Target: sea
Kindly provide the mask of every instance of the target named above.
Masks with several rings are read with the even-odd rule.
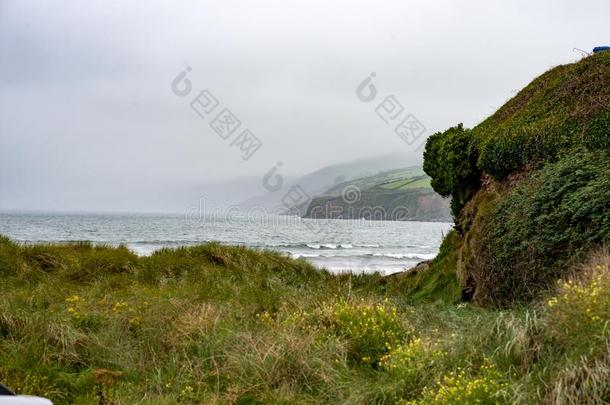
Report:
[[[328,219],[303,219],[295,216],[243,215],[236,213],[220,216],[129,214],[42,213],[23,213],[9,212],[0,214],[0,234],[22,243],[70,242],[87,240],[94,243],[114,246],[125,245],[137,255],[150,255],[160,249],[195,245],[212,241],[230,245],[238,245],[282,252],[292,257],[307,260],[316,266],[334,272],[378,272],[389,274],[405,270],[414,266],[419,262],[433,258],[437,254],[443,236],[451,230],[454,224],[435,222],[384,221]]]

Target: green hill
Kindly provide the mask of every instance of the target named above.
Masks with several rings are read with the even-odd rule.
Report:
[[[430,186],[430,179],[419,166],[381,172],[375,175],[339,183],[313,198],[306,210],[304,217],[311,218],[371,219],[386,220],[452,221],[449,211],[449,202],[437,194]]]
[[[404,166],[406,158],[402,155],[385,155],[359,159],[333,164],[287,181],[284,187],[287,190],[294,186],[300,187],[312,196],[320,193],[338,183],[365,177],[373,175],[382,171],[389,171]],[[282,201],[283,193],[275,193],[266,191],[262,194],[254,196],[238,204],[242,209],[257,208],[263,207],[271,212],[280,211],[281,207],[286,208],[284,200]],[[291,212],[301,215],[307,210],[307,203],[292,208]],[[256,184],[260,189],[260,179],[257,179]]]
[[[461,287],[480,304],[501,306],[532,299],[551,288],[558,278],[566,276],[569,264],[582,260],[598,247],[610,243],[610,52],[604,52],[584,59],[574,64],[556,67],[536,79],[494,114],[473,129],[465,129],[461,125],[429,137],[424,155],[424,170],[431,176],[434,189],[442,195],[452,197],[452,209],[456,222],[450,259],[439,260],[436,271],[453,273],[459,279]]]

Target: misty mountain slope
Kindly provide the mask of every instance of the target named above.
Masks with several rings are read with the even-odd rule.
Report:
[[[244,209],[249,209],[255,207],[262,207],[271,211],[283,207],[281,200],[286,191],[295,186],[299,186],[311,197],[323,192],[345,181],[371,176],[384,171],[394,170],[405,166],[407,162],[405,157],[400,155],[388,155],[356,160],[332,165],[325,167],[300,177],[294,180],[286,182],[280,191],[276,192],[269,192],[264,189],[261,177],[260,184],[261,193],[240,203],[239,206]]]
[[[430,185],[430,179],[419,166],[381,172],[371,176],[356,179],[340,183],[315,196],[305,211],[304,217],[311,218],[369,219],[388,220],[452,221],[449,211],[449,201],[444,199],[433,190]]]

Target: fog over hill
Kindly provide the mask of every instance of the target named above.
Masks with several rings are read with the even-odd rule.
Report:
[[[257,192],[257,179],[282,160],[285,182],[339,162],[398,153],[406,157],[404,166],[421,163],[421,149],[405,142],[379,115],[379,104],[391,95],[404,109],[397,122],[412,113],[425,127],[420,139],[461,122],[470,128],[494,111],[531,79],[552,66],[581,57],[573,48],[589,49],[607,41],[608,1],[592,0],[584,5],[566,1],[458,2],[448,0],[371,2],[337,1],[282,2],[152,1],[106,2],[2,0],[0,10],[0,210],[173,211],[202,194],[221,203],[243,201],[266,192]],[[222,108],[229,109],[242,124],[229,140],[221,138],[209,125]],[[248,161],[243,159],[234,138],[247,128],[263,145]],[[200,117],[190,105],[205,88],[220,103],[211,117]],[[375,72],[376,99],[366,102],[356,96],[356,89]],[[189,94],[176,95],[171,84],[184,71],[193,86]],[[232,181],[239,194],[221,184]]]

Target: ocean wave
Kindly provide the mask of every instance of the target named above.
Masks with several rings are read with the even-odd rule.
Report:
[[[403,260],[416,261],[430,260],[435,257],[435,254],[423,254],[409,253],[405,254],[399,253],[368,253],[364,254],[350,255],[315,253],[293,253],[290,255],[294,258],[310,258],[331,259],[354,260],[359,260],[375,258],[398,260],[405,261]]]
[[[291,254],[291,257],[295,259],[302,258],[308,258],[325,257],[325,256],[318,254],[297,253],[296,253],[292,253],[294,254]]]
[[[374,253],[373,256],[378,257],[385,257],[397,259],[401,259],[422,260],[429,260],[435,257],[437,254],[415,254],[411,253],[407,254],[393,253]]]
[[[172,246],[183,245],[202,244],[207,243],[212,241],[210,240],[140,240],[136,241],[127,241],[123,243],[127,243],[137,245],[170,245]]]
[[[312,249],[318,250],[319,249],[351,249],[354,247],[350,244],[344,244],[322,243],[309,243],[304,245],[307,246],[305,247]],[[298,246],[296,247],[300,247],[302,246]]]

